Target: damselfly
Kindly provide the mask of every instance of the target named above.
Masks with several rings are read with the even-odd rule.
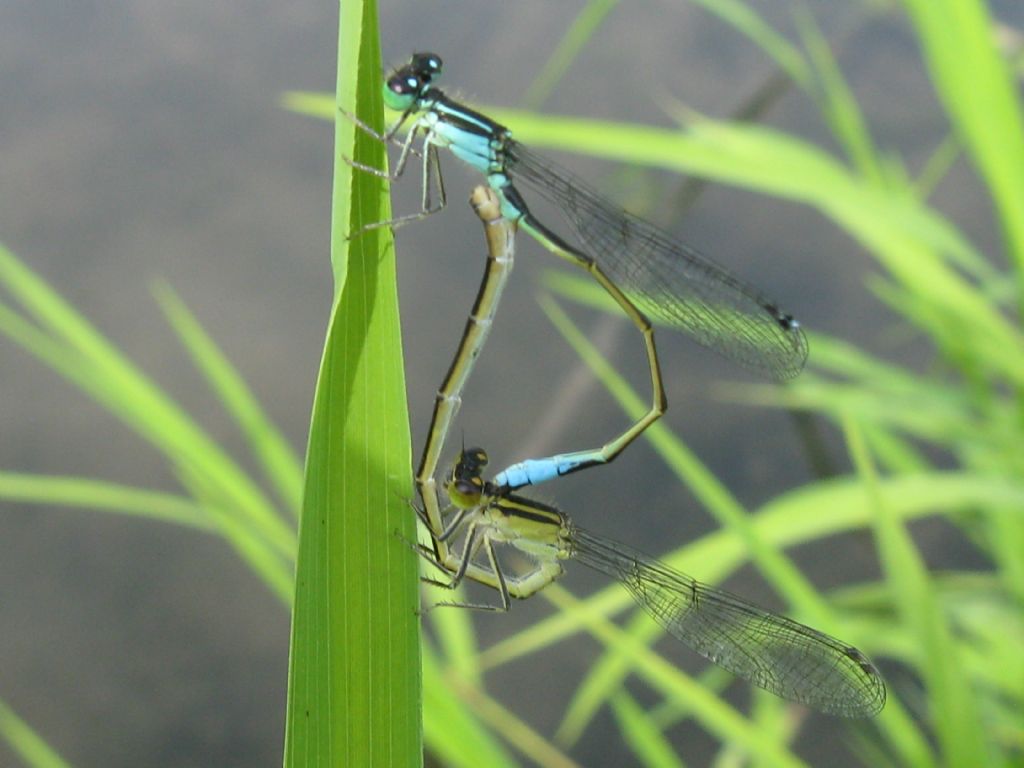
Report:
[[[667,405],[650,317],[686,332],[697,341],[750,368],[782,380],[797,375],[807,356],[807,341],[798,323],[760,292],[662,230],[608,202],[577,177],[515,141],[507,128],[458,102],[433,85],[443,66],[437,54],[419,53],[385,80],[384,102],[402,115],[383,136],[350,115],[362,129],[385,141],[393,141],[404,124],[413,119],[392,174],[352,163],[358,167],[394,180],[403,173],[417,137],[422,134],[423,190],[422,211],[386,224],[420,218],[443,207],[446,200],[437,149],[442,146],[485,175],[488,183],[500,198],[502,213],[553,253],[586,270],[623,310],[643,335],[652,386],[652,407],[623,433],[596,449],[577,451],[513,465],[497,479],[510,490],[611,461],[666,410]],[[531,212],[524,191],[558,208],[573,234],[565,238]],[[432,205],[431,188],[436,185],[439,201]]]
[[[877,670],[860,650],[821,632],[761,608],[741,598],[701,582],[635,550],[578,527],[564,512],[485,482],[481,476],[488,459],[482,448],[464,450],[444,483],[455,512],[439,538],[462,544],[450,549],[448,562],[438,562],[430,548],[420,547],[422,554],[451,575],[448,581],[428,580],[442,587],[456,587],[467,575],[486,583],[485,574],[501,597],[501,605],[472,605],[468,607],[508,611],[511,597],[528,598],[562,575],[564,561],[575,560],[618,581],[656,622],[675,638],[709,660],[740,677],[779,696],[826,713],[848,717],[864,717],[876,714],[885,706],[886,688]],[[533,563],[532,569],[522,574],[505,573],[499,558],[497,545],[512,547]]]

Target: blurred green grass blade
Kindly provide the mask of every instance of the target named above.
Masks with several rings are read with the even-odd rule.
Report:
[[[335,101],[333,95],[308,91],[287,91],[280,98],[281,107],[296,113],[320,119],[333,120]]]
[[[650,717],[655,726],[664,731],[692,717],[692,712],[685,702],[664,700],[655,707],[650,710]],[[696,678],[700,685],[720,696],[723,692],[735,679],[732,675],[719,667],[712,665],[703,670]]]
[[[869,526],[872,514],[865,493],[857,479],[844,478],[806,486],[774,499],[753,516],[753,523],[764,540],[781,549]],[[936,472],[884,479],[883,488],[894,513],[907,520],[991,504],[1024,505],[1024,484],[997,478],[983,478],[967,473]],[[671,566],[702,577],[704,581],[717,584],[747,562],[749,552],[734,531],[717,530],[661,558]],[[502,641],[481,653],[481,663],[488,668],[545,648],[581,630],[579,618],[569,614],[558,614]],[[589,722],[588,712],[618,688],[624,675],[631,669],[628,660],[608,655],[594,666],[583,686],[593,685],[593,691],[579,698],[586,706],[566,714],[559,736],[562,740],[574,737],[582,723]],[[928,744],[912,723],[896,722],[895,691],[891,691],[884,722],[889,738],[910,764],[927,764]],[[614,584],[594,594],[584,602],[599,615],[609,615],[634,606],[630,597]],[[854,635],[844,625],[839,635],[856,642],[870,655],[878,642],[884,646],[883,632]],[[641,616],[636,620],[646,626],[640,636],[649,641],[662,633]],[[558,593],[551,586],[540,594],[549,600]],[[860,622],[850,622],[850,629]]]
[[[688,124],[687,132],[662,129],[640,124],[604,121],[482,107],[489,115],[510,125],[519,139],[534,146],[699,175],[815,206],[831,216],[836,208],[868,211],[882,215],[881,224],[914,237],[967,263],[984,261],[971,244],[944,219],[909,195],[886,193],[860,179],[817,146],[764,126],[719,122],[681,109],[678,116]]]
[[[735,743],[751,755],[757,755],[764,765],[794,767],[805,765],[784,746],[760,730],[731,705],[648,647],[640,632],[622,630],[600,615],[588,601],[577,600],[565,590],[551,585],[540,593],[574,620],[582,622],[590,633],[607,646],[609,652],[628,660],[632,671],[650,687],[667,698],[683,703],[691,709],[694,717],[707,731],[723,741]],[[639,619],[647,630],[654,625],[653,620],[643,614]]]
[[[865,422],[866,435],[874,443],[876,437],[884,440],[896,465],[907,468],[924,468],[928,464],[921,453],[904,441],[905,437],[922,438],[961,454],[972,453],[976,462],[982,450],[1012,459],[1018,455],[1017,406],[1011,401],[988,397],[981,403],[976,393],[951,379],[919,376],[902,367],[881,361],[842,341],[815,334],[810,337],[814,351],[811,369],[785,389],[760,385],[723,385],[720,391],[725,397],[749,403],[821,411],[837,416],[845,413]],[[815,369],[840,377],[841,381],[832,381],[817,374]],[[890,432],[884,439],[880,429]]]
[[[0,471],[0,498],[13,502],[77,507],[147,518],[186,526],[213,533],[215,528],[207,516],[192,500],[176,495],[142,489],[80,477],[28,474]]]
[[[770,26],[750,5],[739,0],[690,0],[735,29],[763,50],[796,83],[805,89],[810,85],[810,75],[807,65],[798,49]]]
[[[429,615],[446,666],[455,670],[466,680],[474,685],[482,685],[482,671],[478,663],[478,647],[472,619],[473,610],[432,610]],[[465,596],[461,586],[452,591],[445,589],[443,597],[439,594],[442,590],[435,587],[427,587],[427,591],[423,598],[425,605],[432,605],[443,600],[459,603],[465,601]]]
[[[815,83],[820,89],[824,114],[833,134],[846,153],[850,161],[863,177],[876,184],[880,184],[883,179],[879,159],[865,119],[830,51],[828,43],[815,23],[813,15],[805,7],[797,6],[795,13],[797,27],[814,68]]]
[[[455,768],[479,768],[483,766],[498,768],[511,768],[517,764],[486,727],[472,714],[470,708],[456,696],[450,684],[443,674],[438,661],[429,644],[424,643],[422,650],[423,660],[423,716],[425,740],[429,750],[443,760],[443,764]]]
[[[986,573],[983,579],[975,578],[976,574],[956,574],[937,581],[936,586],[943,608],[964,640],[961,644],[965,666],[977,690],[989,700],[985,716],[990,716],[995,709],[1005,709],[1011,713],[1019,713],[1024,705],[1024,656],[1019,652],[1024,642],[1024,618],[1017,608],[1015,595],[1001,588],[1001,584]],[[1019,727],[1024,731],[1024,722]]]
[[[286,507],[297,516],[301,502],[302,484],[302,470],[292,449],[276,427],[269,419],[246,383],[180,299],[168,285],[160,283],[153,290],[167,319],[192,357],[193,361],[240,427],[252,451]]]
[[[782,551],[761,537],[751,519],[681,441],[661,423],[656,423],[644,435],[690,489],[723,524],[737,531],[750,551],[752,561],[775,589],[792,607],[791,611],[803,621],[824,631],[858,641],[837,625],[837,618],[820,595]],[[627,414],[634,418],[643,413],[644,407],[639,398],[552,302],[542,301],[542,307],[560,332],[616,398]],[[563,723],[562,732],[578,731],[594,712],[603,695],[607,695],[617,675],[605,675],[604,685],[589,686],[584,680]],[[904,754],[920,754],[926,750],[926,741],[914,731],[912,723],[894,700],[880,722],[894,742],[901,742]],[[683,569],[706,580],[707,574],[688,565]]]
[[[724,398],[746,403],[815,411],[834,416],[845,412],[856,416],[877,429],[882,428],[910,437],[925,439],[952,449],[972,439],[968,433],[977,426],[977,414],[973,411],[974,405],[959,391],[936,380],[920,380],[916,397],[913,389],[907,389],[894,382],[865,383],[860,380],[833,382],[812,373],[805,373],[799,383],[782,391],[761,385],[723,385],[721,393]],[[906,462],[914,461],[912,455],[904,455]]]
[[[478,687],[459,677],[457,672],[450,671],[441,677],[438,684],[452,689],[461,701],[463,711],[442,726],[443,737],[452,740],[459,740],[464,733],[458,727],[464,725],[469,712],[489,729],[489,733],[484,731],[477,733],[477,747],[483,747],[482,751],[473,752],[459,745],[461,755],[469,751],[476,762],[472,764],[477,766],[497,764],[490,761],[498,748],[497,744],[491,742],[492,734],[500,735],[504,740],[532,762],[544,768],[579,768],[578,764],[503,705]],[[501,765],[510,762],[503,754]],[[432,738],[431,745],[437,744]]]
[[[955,134],[950,134],[936,147],[924,165],[914,185],[915,193],[924,199],[931,196],[937,186],[947,175],[963,151],[961,143]]]
[[[484,112],[509,125],[521,140],[534,145],[699,175],[814,206],[867,247],[900,282],[911,288],[935,309],[928,318],[950,327],[972,327],[978,354],[993,371],[1001,371],[1024,387],[1024,340],[990,302],[945,262],[988,281],[995,274],[985,260],[953,226],[917,199],[909,187],[897,191],[882,189],[854,175],[817,147],[760,126],[726,124],[704,119],[692,123],[685,133],[629,124],[576,119],[518,111],[484,108]],[[289,103],[311,109],[311,98],[295,94]]]
[[[522,101],[524,109],[537,109],[544,103],[587,43],[591,39],[606,17],[618,4],[620,0],[590,0],[577,15],[568,29],[527,91]]]
[[[989,414],[978,413],[978,403],[962,397],[960,401],[948,396],[957,394],[932,380],[922,380],[919,398],[915,400],[912,393],[895,389],[873,389],[856,384],[832,383],[808,374],[806,381],[782,394],[776,395],[762,388],[742,387],[744,392],[768,392],[768,395],[752,395],[742,398],[749,402],[770,402],[776,406],[818,411],[834,417],[847,413],[865,421],[870,428],[890,430],[904,439],[924,440],[971,461],[976,471],[982,469],[1007,471],[1020,466],[1019,456],[1010,453],[1019,442],[1013,423],[1005,420],[1015,418],[1014,409],[1006,402],[994,403]],[[901,457],[913,461],[911,456]]]
[[[964,142],[965,150],[984,179],[998,211],[1009,251],[1016,264],[1020,285],[1024,286],[1024,179],[1024,123],[1018,89],[1009,65],[998,49],[992,20],[985,3],[978,0],[902,0],[916,31],[937,93]]]
[[[988,518],[992,556],[997,566],[997,571],[1008,593],[1024,605],[1024,536],[1024,520],[1016,509],[999,508],[992,511]]]
[[[920,671],[927,685],[929,714],[934,719],[936,737],[946,765],[993,765],[989,742],[983,737],[984,726],[975,707],[975,700],[958,658],[959,651],[938,605],[925,567],[898,514],[894,513],[888,494],[884,494],[871,457],[855,422],[845,418],[843,425],[851,456],[874,514],[875,532],[881,564],[901,617],[915,635],[923,652]]]
[[[808,333],[813,352],[809,371],[783,388],[771,385],[724,383],[717,392],[720,396],[751,404],[833,412],[855,410],[861,417],[907,430],[914,434],[945,442],[965,438],[973,428],[976,406],[967,393],[953,383],[932,379],[925,380],[907,370],[866,354],[861,350],[841,340]],[[550,271],[545,274],[545,287],[558,295],[587,306],[611,310],[611,304],[600,289],[572,274]],[[815,375],[815,370],[841,377],[849,381],[834,382]],[[1005,417],[1012,423],[1012,414]],[[1008,433],[1008,440],[1016,436]]]
[[[562,610],[567,619],[580,621],[583,628],[606,644],[607,652],[599,664],[609,667],[605,662],[610,659],[620,664],[615,675],[590,674],[576,690],[556,735],[558,742],[569,746],[576,743],[599,709],[621,691],[626,672],[635,673],[665,698],[665,705],[684,712],[725,743],[733,743],[741,754],[771,754],[770,764],[791,758],[779,741],[756,727],[720,695],[723,688],[735,678],[712,666],[696,677],[682,671],[651,650],[643,651],[644,647],[664,632],[644,613],[638,610],[622,630],[604,618],[589,600],[580,600],[555,584],[540,594]]]
[[[781,549],[804,545],[819,539],[868,527],[872,521],[868,501],[858,479],[845,477],[815,483],[792,490],[766,503],[751,517],[758,534],[768,543]],[[905,521],[982,506],[997,505],[1024,508],[1024,483],[1004,478],[979,476],[969,472],[935,471],[880,480],[893,513]],[[749,561],[749,553],[742,539],[734,530],[718,529],[660,557],[669,566],[691,573],[699,573],[707,583],[719,583]],[[546,619],[491,646],[481,653],[481,662],[487,669],[549,646],[579,631],[580,619],[558,614]],[[635,605],[631,597],[615,584],[590,595],[585,602],[600,615],[612,615]],[[549,593],[546,588],[539,596],[544,597]]]
[[[31,768],[70,768],[70,764],[63,760],[57,752],[51,747],[1,699],[0,702],[0,733],[11,749],[17,755]]]
[[[240,558],[270,589],[286,606],[290,606],[294,592],[294,542],[291,537],[286,541],[269,541],[243,517],[238,515],[233,506],[233,502],[223,494],[221,486],[201,472],[193,472],[185,468],[178,470],[179,480],[201,507],[207,519],[213,523],[221,536],[236,552]],[[286,549],[290,549],[290,556],[283,557],[280,552]]]
[[[914,328],[923,330],[928,342],[933,346],[942,362],[950,368],[964,374],[980,376],[988,375],[991,367],[989,362],[992,352],[979,343],[974,330],[965,316],[946,312],[934,300],[934,295],[919,291],[909,284],[892,281],[872,274],[867,279],[868,286],[875,297],[909,321]],[[984,295],[979,291],[978,296]]]
[[[445,757],[452,765],[513,765],[514,761],[493,738],[497,734],[536,764],[553,768],[572,768],[577,764],[495,699],[484,692],[480,685],[463,677],[455,664],[449,664],[443,671],[431,645],[424,644],[424,715],[426,738],[430,749]],[[448,610],[447,613],[465,613],[469,611]]]
[[[513,128],[518,139],[539,148],[545,148],[692,174],[803,202],[833,217],[835,208],[864,211],[863,216],[880,216],[880,223],[948,255],[964,268],[994,275],[983,257],[951,224],[908,194],[900,195],[868,186],[816,146],[762,126],[728,124],[702,118],[694,124],[692,112],[679,115],[692,125],[687,133],[635,124],[577,118],[478,105],[483,112]],[[297,91],[284,95],[283,104],[292,111],[320,118],[331,118],[333,102],[323,94]]]
[[[783,553],[760,539],[750,521],[747,513],[722,483],[707,469],[684,443],[661,423],[656,423],[643,434],[680,479],[706,507],[721,525],[730,526],[744,538],[752,554],[752,560],[772,586],[799,612],[827,631],[831,621],[828,610],[815,589]],[[543,311],[558,331],[613,396],[630,419],[638,418],[648,409],[638,395],[579,330],[564,311],[548,296],[542,295],[539,300]]]
[[[774,734],[774,738],[780,743],[789,745],[792,749],[795,737],[800,729],[806,714],[783,700],[759,688],[752,688],[751,693],[751,704],[752,716],[758,727],[765,732]]]
[[[919,201],[908,187],[899,191],[881,189],[852,174],[816,146],[761,126],[726,124],[704,118],[694,123],[690,112],[680,116],[692,124],[686,133],[633,124],[572,118],[481,106],[483,112],[509,125],[519,139],[538,148],[547,148],[677,171],[732,184],[811,205],[849,231],[910,284],[927,286],[946,298],[954,315],[983,324],[984,332],[995,334],[992,349],[1006,344],[1024,350],[1022,341],[985,303],[971,296],[972,290],[944,272],[944,268],[928,251],[940,253],[969,273],[990,279],[996,274],[971,244],[948,222]],[[331,114],[329,103],[321,95],[297,92],[285,97],[288,108],[322,118]],[[1024,374],[1020,366],[1012,366],[1018,376]]]
[[[932,469],[931,465],[922,453],[907,441],[899,437],[890,430],[876,425],[864,424],[865,437],[872,451],[883,465],[892,472],[907,473],[922,473]]]
[[[35,315],[45,328],[38,327],[0,303],[0,331],[50,367],[76,385],[167,455],[173,470],[198,501],[205,524],[212,525],[278,596],[289,602],[292,590],[291,567],[295,544],[294,532],[279,519],[269,502],[234,462],[168,397],[100,335],[95,329],[51,288],[12,255],[0,248],[0,278],[31,314]],[[91,494],[108,492],[108,498],[99,502],[114,505],[122,503],[110,498],[110,487],[76,488]],[[135,498],[144,514],[153,499]]]
[[[940,257],[978,274],[991,271],[971,244],[947,221],[938,216],[906,190],[898,194],[873,186],[854,176],[817,147],[765,128],[751,125],[729,125],[705,119],[693,122],[686,134],[633,125],[545,116],[493,109],[489,113],[513,127],[518,137],[536,145],[697,174],[814,206],[865,245],[901,281],[926,296],[949,321],[977,329],[980,350],[995,370],[1003,369],[1016,380],[1024,383],[1024,340],[999,312]]]
[[[411,454],[402,365],[393,246],[389,228],[378,228],[348,241],[348,234],[391,217],[384,180],[365,172],[354,172],[342,157],[383,169],[386,148],[339,115],[336,121],[331,246],[335,293],[315,395],[307,455],[292,623],[284,765],[411,768],[422,763],[421,683],[417,558],[406,542],[415,539],[414,517],[406,501],[411,495]],[[340,6],[337,105],[378,128],[383,122],[379,36],[375,3],[344,0]]]
[[[186,469],[206,475],[209,482],[217,486],[231,513],[244,520],[286,559],[294,554],[294,532],[278,515],[262,492],[224,451],[177,404],[126,358],[65,300],[11,253],[0,245],[0,282],[16,297],[36,323],[31,322],[0,303],[0,331],[33,355],[79,387],[140,435],[166,454],[169,460],[182,471]]]
[[[660,731],[653,725],[652,718],[642,710],[633,698],[626,693],[620,692],[610,699],[611,708],[627,744],[636,757],[640,765],[662,768],[683,768],[684,764]]]
[[[868,353],[859,347],[843,339],[813,332],[810,337],[816,351],[808,363],[812,369],[856,383],[881,382],[880,388],[889,391],[916,391],[921,384],[921,377],[907,368]],[[958,402],[961,397],[953,388],[936,379],[932,384],[939,390],[947,393],[945,397],[952,402]]]

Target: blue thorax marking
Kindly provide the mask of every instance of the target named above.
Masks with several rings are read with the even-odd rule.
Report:
[[[511,180],[505,172],[504,145],[509,136],[509,130],[502,125],[477,112],[451,100],[438,89],[431,89],[419,100],[425,114],[419,119],[429,132],[433,143],[446,147],[458,158],[486,176],[489,186],[500,196],[502,216],[516,221],[523,216],[524,210],[517,201],[519,197],[512,186]]]
[[[448,147],[454,155],[485,175],[501,167],[502,161],[498,154],[499,147],[507,131],[503,126],[476,112],[451,101],[438,89],[431,89],[422,101],[426,113],[422,119],[428,125],[434,139],[438,144]]]

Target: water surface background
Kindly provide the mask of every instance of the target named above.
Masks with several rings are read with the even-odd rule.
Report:
[[[332,90],[335,76],[336,5],[329,3],[123,2],[17,2],[0,4],[0,239],[62,293],[234,453],[244,456],[244,445],[165,324],[149,289],[159,280],[174,288],[238,368],[298,452],[303,449],[331,293],[328,257],[332,143],[331,125],[285,112],[276,103],[286,89]],[[281,760],[289,620],[279,604],[217,540],[172,527],[92,513],[7,504],[0,514],[0,694],[74,765],[269,765]],[[927,351],[907,344],[889,315],[864,289],[874,264],[862,249],[813,210],[714,184],[682,216],[658,200],[679,193],[681,178],[564,156],[564,163],[765,290],[809,327],[856,343],[875,354],[927,366]],[[707,115],[725,117],[744,104],[773,71],[771,62],[746,40],[698,7],[662,0],[619,5],[544,107],[554,113],[672,125],[659,103],[668,95]],[[459,426],[467,441],[486,445],[496,464],[600,443],[627,423],[612,402],[579,368],[534,302],[542,270],[559,265],[532,242],[520,241],[514,278],[487,350],[471,382]],[[448,1],[381,4],[384,57],[398,64],[413,50],[433,50],[445,57],[445,83],[474,102],[515,107],[583,3]],[[8,342],[0,339],[0,470],[88,476],[168,492],[178,488],[159,455],[102,409]],[[716,397],[721,382],[753,379],[674,333],[658,336],[671,407],[666,420],[744,503],[752,507],[814,478],[792,422],[785,414],[741,406]],[[463,202],[476,179],[444,157],[450,207],[426,222],[400,230],[397,243],[410,404],[417,447],[483,267],[479,223]],[[871,123],[875,138],[918,170],[947,131],[906,26],[893,16],[863,21],[859,4],[831,0],[812,7]],[[658,554],[714,526],[648,447],[640,444],[609,468],[565,479],[538,494],[561,505],[588,527]],[[500,669],[488,682],[534,726],[549,734],[598,648],[581,637],[550,651],[550,666]],[[970,169],[960,162],[936,193],[935,201],[987,254],[1001,253],[986,200]],[[849,537],[798,555],[821,584],[837,584],[873,572],[870,540]],[[628,323],[574,308],[573,315],[644,391],[647,382],[641,346]],[[772,107],[764,122],[837,151],[812,104],[794,90]],[[584,764],[629,764],[631,758],[609,728],[592,728],[573,755]],[[477,622],[484,644],[551,610],[537,600]],[[931,563],[963,561],[940,525],[920,530]],[[764,17],[795,40],[789,3],[757,3]],[[411,177],[394,194],[397,213],[416,209],[419,187]],[[774,605],[754,574],[744,572],[729,586]],[[809,759],[829,754],[828,724],[804,738]],[[1024,24],[1024,8],[1008,0],[992,6],[1009,24]],[[602,581],[574,571],[566,583],[583,593]],[[841,443],[825,430],[831,460],[846,466]],[[679,663],[698,666],[684,650],[675,650]]]

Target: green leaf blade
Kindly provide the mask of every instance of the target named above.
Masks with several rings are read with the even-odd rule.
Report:
[[[415,538],[414,517],[406,501],[411,493],[411,454],[401,351],[393,248],[388,228],[375,229],[349,240],[349,234],[390,217],[384,181],[370,173],[354,172],[343,157],[382,169],[386,149],[339,115],[336,125],[335,183],[332,216],[332,264],[335,280],[335,295],[316,392],[308,447],[292,631],[284,765],[417,766],[422,762],[421,684],[416,556],[407,543]],[[341,9],[337,105],[375,126],[382,123],[380,54],[375,4],[345,1]]]

